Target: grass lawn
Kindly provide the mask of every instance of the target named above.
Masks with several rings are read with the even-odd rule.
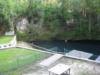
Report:
[[[0,44],[4,44],[10,42],[13,38],[13,36],[0,36]]]
[[[9,48],[11,49],[0,50],[0,73],[1,73],[5,72],[3,73],[8,72],[14,70],[15,70],[24,66],[27,64],[31,64],[31,63],[35,62],[40,59],[43,58],[44,55],[45,54],[37,51],[27,50],[19,48]]]

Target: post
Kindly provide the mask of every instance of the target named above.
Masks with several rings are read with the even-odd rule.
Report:
[[[69,67],[68,74],[70,75],[70,69]]]

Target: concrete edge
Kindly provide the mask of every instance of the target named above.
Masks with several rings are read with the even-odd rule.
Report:
[[[0,50],[3,49],[15,47],[17,42],[16,40],[16,36],[13,36],[12,40],[5,44],[0,44]]]

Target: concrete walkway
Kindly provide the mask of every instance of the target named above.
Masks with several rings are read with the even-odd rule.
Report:
[[[93,62],[88,62],[80,60],[73,59],[65,57],[64,57],[60,59],[47,68],[43,68],[38,65],[37,63],[28,67],[27,68],[27,69],[23,71],[22,75],[49,75],[48,69],[60,63],[62,63],[68,65],[72,65],[71,70],[71,75],[100,75],[100,64],[92,63]]]
[[[97,62],[100,62],[100,57],[99,55],[95,61]]]
[[[18,40],[16,48],[17,47],[22,47],[31,48],[33,47],[29,44],[25,42],[19,41]]]
[[[66,57],[67,55],[72,56],[78,58],[82,58],[89,59],[93,54],[81,51],[75,50],[73,50],[68,53],[66,53]]]
[[[39,63],[40,66],[48,67],[54,63],[62,57],[64,56],[61,54],[55,54],[53,55]]]

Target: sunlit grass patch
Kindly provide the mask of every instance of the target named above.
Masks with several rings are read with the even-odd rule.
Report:
[[[27,64],[29,64],[35,62],[40,59],[43,58],[44,55],[45,54],[37,51],[27,50],[27,49],[13,48],[9,48],[11,49],[0,50],[0,73],[7,72],[14,70],[15,70],[26,65]]]
[[[5,44],[9,42],[13,39],[14,36],[0,36],[0,44]]]

